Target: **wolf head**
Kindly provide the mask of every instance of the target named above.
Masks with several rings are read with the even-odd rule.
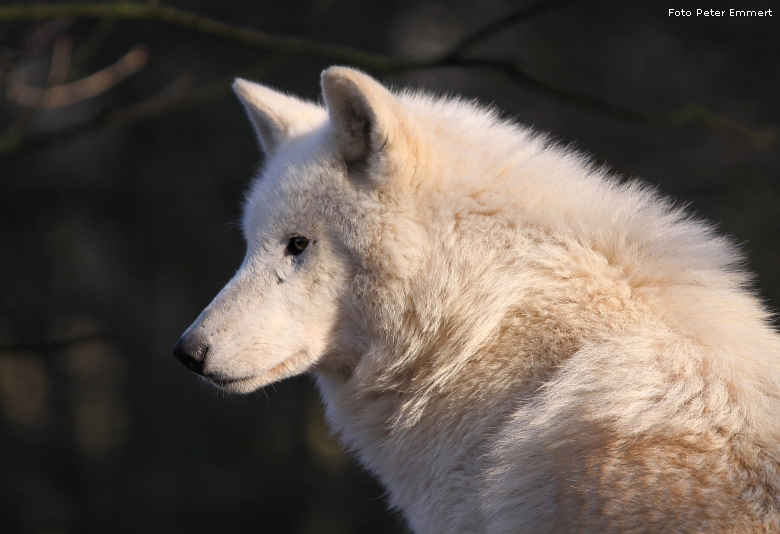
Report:
[[[245,108],[265,154],[265,165],[249,191],[243,217],[243,230],[248,250],[237,273],[182,336],[173,352],[184,365],[229,392],[247,392],[283,378],[304,372],[315,366],[345,366],[363,349],[358,331],[366,321],[364,308],[355,303],[358,286],[370,286],[371,272],[392,271],[396,278],[420,266],[413,243],[421,240],[422,229],[409,214],[408,187],[398,187],[398,182],[413,179],[415,138],[399,99],[373,79],[353,69],[333,67],[322,73],[323,107],[241,79],[232,86]]]

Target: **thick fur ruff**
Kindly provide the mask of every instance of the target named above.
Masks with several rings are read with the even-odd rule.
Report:
[[[780,532],[780,339],[758,299],[746,287],[747,278],[736,248],[644,185],[618,181],[580,156],[471,103],[412,92],[394,93],[352,68],[330,68],[322,77],[324,107],[240,79],[235,85],[268,158],[248,196],[243,224],[248,251],[240,270],[183,337],[198,363],[200,373],[228,391],[247,392],[295,373],[314,372],[334,431],[385,484],[391,501],[418,533],[461,532]]]

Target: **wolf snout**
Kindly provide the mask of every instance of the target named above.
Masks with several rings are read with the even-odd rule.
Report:
[[[204,369],[206,357],[210,347],[204,342],[195,336],[184,334],[178,341],[174,347],[173,352],[174,356],[183,364],[192,371],[200,375],[204,375]]]

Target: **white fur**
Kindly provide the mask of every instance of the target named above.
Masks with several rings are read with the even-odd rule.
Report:
[[[780,339],[761,304],[747,289],[740,256],[730,244],[640,183],[621,183],[581,157],[469,103],[408,92],[394,95],[369,77],[351,69],[332,68],[323,73],[324,108],[242,80],[235,85],[268,157],[249,194],[243,221],[248,253],[239,271],[187,332],[198,332],[210,345],[204,372],[229,391],[246,392],[289,375],[310,371],[316,376],[332,427],[385,486],[415,532],[780,532]],[[311,245],[298,257],[284,253],[291,235],[307,236]]]

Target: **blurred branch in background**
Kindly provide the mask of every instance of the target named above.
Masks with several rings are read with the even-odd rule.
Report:
[[[419,57],[397,57],[296,37],[284,36],[232,25],[185,10],[150,2],[32,4],[0,6],[0,22],[48,20],[60,17],[103,19],[96,36],[83,46],[83,53],[74,55],[72,63],[85,64],[84,57],[118,20],[137,20],[159,22],[286,57],[300,55],[358,67],[377,75],[440,67],[458,67],[496,72],[532,91],[593,112],[643,124],[667,128],[677,128],[693,125],[761,147],[771,145],[778,135],[775,127],[752,130],[716,114],[696,102],[671,112],[638,110],[561,88],[534,77],[514,62],[468,55],[474,47],[503,30],[526,20],[569,4],[573,0],[543,0],[511,13],[466,35],[445,52]],[[5,98],[28,108],[0,138],[0,154],[30,147],[45,145],[85,131],[114,127],[176,109],[200,104],[228,93],[232,78],[214,81],[194,90],[192,80],[182,78],[160,91],[158,96],[125,109],[105,111],[65,131],[27,136],[26,131],[35,110],[45,107],[64,106],[103,93],[143,67],[147,55],[140,45],[108,67],[67,84],[58,83],[60,79],[68,76],[69,64],[62,66],[56,57],[52,58],[52,71],[63,71],[64,75],[51,76],[45,88],[31,87],[11,64],[5,85]]]
[[[406,531],[399,519],[387,511],[382,489],[345,456],[329,434],[311,378],[292,379],[256,395],[227,397],[193,376],[169,354],[177,338],[232,274],[246,252],[237,224],[249,179],[263,163],[255,140],[229,90],[234,76],[258,80],[316,100],[316,75],[326,64],[349,63],[398,86],[409,84],[499,103],[506,115],[572,144],[598,166],[608,165],[627,181],[641,175],[662,193],[689,201],[699,217],[723,222],[720,230],[739,242],[757,272],[755,287],[770,308],[779,309],[780,150],[755,148],[772,138],[759,128],[780,124],[780,73],[772,62],[780,47],[772,20],[670,20],[663,6],[639,2],[551,0],[458,0],[415,2],[396,0],[316,0],[197,2],[162,0],[0,0],[0,281],[0,459],[0,533],[27,532],[255,532],[388,534]]]
[[[143,46],[139,45],[129,51],[112,65],[73,82],[53,85],[46,88],[40,88],[28,86],[24,78],[16,73],[10,77],[5,95],[9,100],[22,107],[30,107],[51,108],[67,106],[96,96],[108,90],[139,70],[143,67],[147,59],[147,54]],[[56,45],[55,52],[52,62],[52,72],[54,72],[57,64]],[[67,65],[59,68],[67,72]],[[57,75],[58,79],[65,77]]]

